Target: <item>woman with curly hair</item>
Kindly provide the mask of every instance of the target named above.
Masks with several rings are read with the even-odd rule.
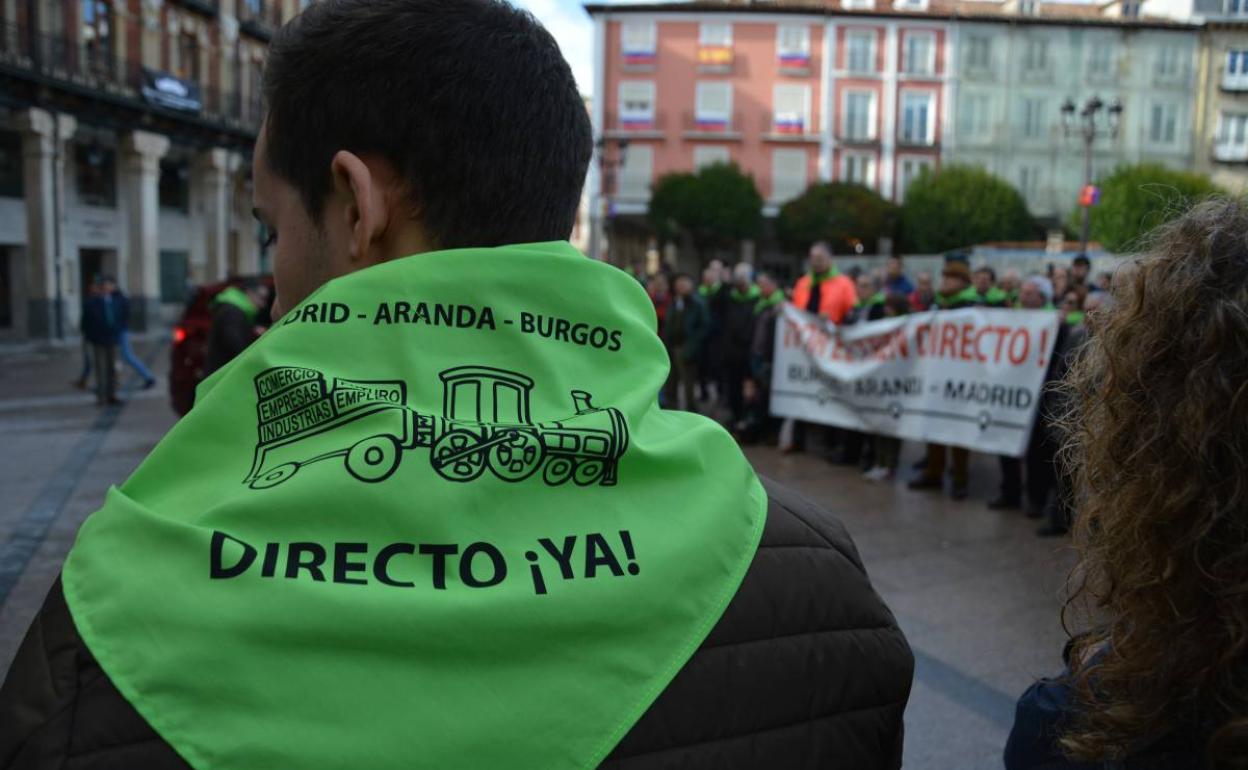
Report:
[[[1038,681],[1020,700],[1005,757],[1007,770],[1248,768],[1248,208],[1242,202],[1220,199],[1203,202],[1159,231],[1149,252],[1115,278],[1113,308],[1100,311],[1093,334],[1066,380],[1069,410],[1061,422],[1068,438],[1063,457],[1075,480],[1075,543],[1080,555],[1062,618],[1068,629],[1076,611],[1084,630],[1066,646],[1067,669],[1059,679]]]

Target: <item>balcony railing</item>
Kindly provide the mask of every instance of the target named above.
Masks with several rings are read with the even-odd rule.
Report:
[[[608,136],[615,138],[626,138],[630,137],[647,138],[662,138],[666,130],[667,116],[662,113],[656,113],[648,117],[636,115],[623,116],[615,112],[606,112],[605,117],[605,131]]]
[[[68,36],[33,33],[26,27],[0,21],[0,72],[70,91],[92,94],[152,113],[187,120],[212,123],[220,127],[255,134],[262,116],[258,94],[245,100],[240,92],[165,77],[144,68],[139,60],[118,57],[93,44],[72,40]],[[160,98],[153,86],[153,75],[156,80],[167,79],[172,89],[187,88],[189,93],[166,99]]]
[[[1237,92],[1248,91],[1248,73],[1239,73],[1231,74],[1223,70],[1220,86],[1223,91]]]
[[[215,0],[174,0],[181,6],[215,17],[219,12],[219,3]]]
[[[813,118],[807,117],[764,115],[761,125],[765,140],[776,142],[821,142],[821,136],[817,130]]]
[[[917,137],[911,136],[907,136],[899,130],[897,137],[897,143],[899,147],[910,149],[935,149],[939,148],[939,143],[935,139],[924,136]]]
[[[868,147],[878,146],[881,143],[877,135],[869,134],[841,130],[836,132],[836,138],[839,143],[847,146]]]
[[[688,139],[701,139],[712,140],[719,139],[736,141],[742,139],[744,123],[741,113],[734,113],[730,116],[701,114],[688,112],[683,115],[684,136]]]
[[[1212,156],[1214,160],[1219,162],[1236,163],[1248,162],[1248,144],[1218,143],[1213,146]]]

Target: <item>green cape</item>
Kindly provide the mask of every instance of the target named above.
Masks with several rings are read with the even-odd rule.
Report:
[[[333,280],[291,311],[255,344],[201,385],[193,408],[83,526],[64,568],[65,595],[81,636],[122,695],[197,770],[483,769],[556,770],[596,767],[697,649],[732,597],[752,560],[765,518],[766,494],[731,437],[710,419],[656,407],[669,364],[646,292],[623,272],[589,260],[563,242],[419,254]]]

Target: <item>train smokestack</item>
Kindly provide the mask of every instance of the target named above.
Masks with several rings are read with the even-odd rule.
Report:
[[[576,414],[580,415],[591,412],[597,411],[592,403],[592,398],[591,394],[585,391],[577,390],[572,390],[571,394],[576,410]]]

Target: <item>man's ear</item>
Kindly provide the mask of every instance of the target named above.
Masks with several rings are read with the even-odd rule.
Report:
[[[372,256],[372,244],[384,236],[388,223],[389,213],[385,192],[378,177],[360,157],[348,151],[343,150],[336,153],[331,162],[331,169],[334,191],[345,203],[342,214],[349,238],[348,258],[354,263],[368,262]]]

